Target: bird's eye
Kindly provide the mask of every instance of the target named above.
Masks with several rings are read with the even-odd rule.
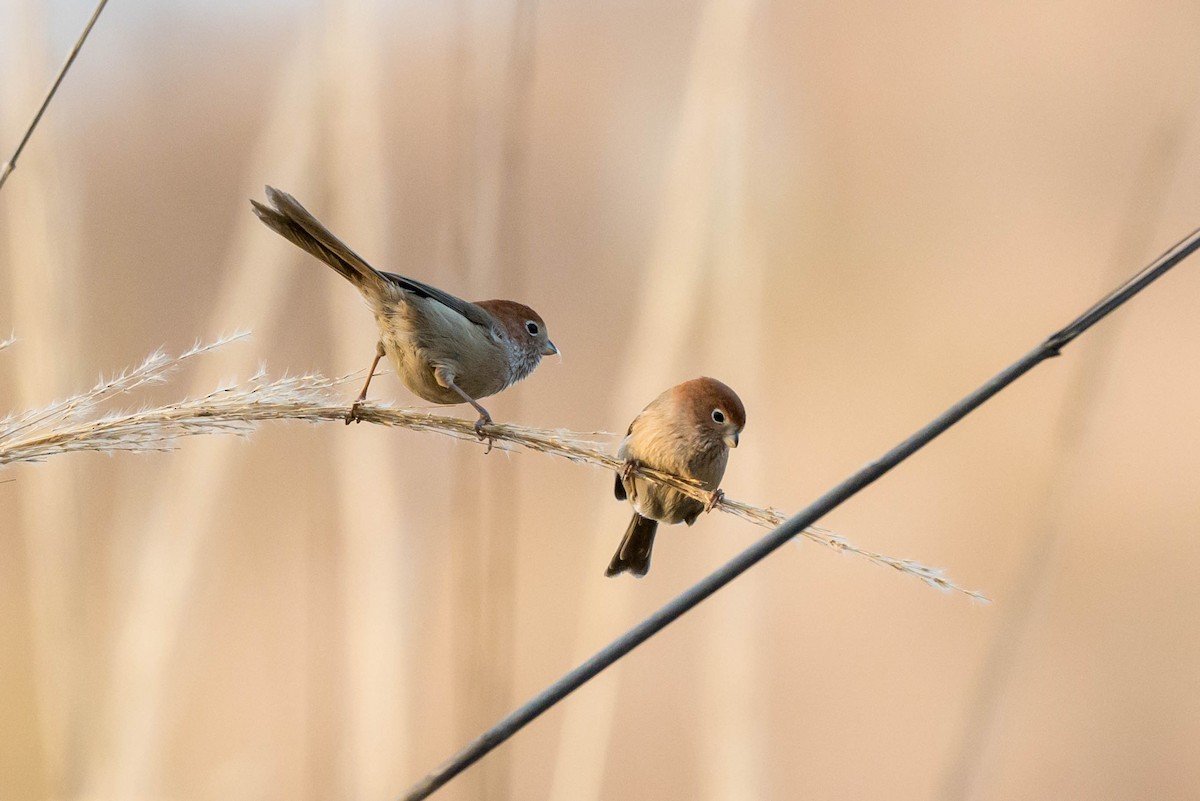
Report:
[[[525,322],[525,328],[530,335],[534,336],[538,335],[539,331],[539,327],[536,322],[530,321]]]
[[[719,409],[714,409],[711,416],[714,421],[719,424],[723,424],[726,419],[725,414]]]

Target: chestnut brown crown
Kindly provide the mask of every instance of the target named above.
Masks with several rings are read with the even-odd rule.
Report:
[[[737,447],[738,438],[746,423],[745,408],[740,398],[729,386],[718,380],[708,377],[701,377],[681,383],[672,389],[675,400],[685,412],[687,418],[693,421],[704,432],[723,441],[730,447]]]
[[[484,309],[496,318],[504,328],[511,341],[519,347],[539,356],[553,355],[558,353],[558,349],[549,338],[546,324],[537,312],[528,306],[514,301],[496,299],[476,302],[476,305]]]

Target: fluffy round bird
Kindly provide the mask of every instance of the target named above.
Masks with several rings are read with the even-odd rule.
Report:
[[[606,571],[607,577],[627,572],[637,577],[645,576],[649,569],[651,554],[658,523],[692,525],[701,512],[709,511],[722,495],[718,488],[726,467],[730,448],[736,448],[746,421],[744,404],[730,387],[713,378],[701,377],[682,383],[663,392],[634,419],[619,447],[618,458],[625,461],[625,469],[616,476],[614,492],[618,500],[629,500],[635,513]],[[707,504],[673,489],[638,476],[634,470],[639,465],[698,481],[712,494]]]
[[[380,333],[375,355],[362,390],[347,415],[346,422],[356,421],[377,363],[385,354],[403,383],[420,398],[438,404],[470,403],[480,415],[474,426],[477,434],[484,439],[483,427],[493,420],[478,400],[497,393],[532,373],[544,356],[560,352],[549,338],[545,322],[532,308],[510,300],[465,301],[438,288],[401,275],[376,270],[354,252],[289,194],[269,186],[265,188],[270,207],[252,200],[253,211],[266,226],[322,261],[357,287],[375,316]]]

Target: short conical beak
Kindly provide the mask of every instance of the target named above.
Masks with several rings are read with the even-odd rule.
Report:
[[[556,355],[560,353],[558,349],[551,340],[547,340],[546,344],[541,351],[542,356]]]
[[[738,446],[739,438],[738,432],[733,432],[726,435],[723,439],[724,443],[730,448],[735,448]]]

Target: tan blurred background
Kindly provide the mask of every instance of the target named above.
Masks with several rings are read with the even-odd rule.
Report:
[[[538,426],[617,431],[664,386],[706,372],[738,388],[750,421],[724,481],[730,497],[793,511],[899,441],[1200,223],[1200,7],[1193,2],[1080,3],[456,2],[117,2],[110,5],[0,197],[0,330],[21,340],[0,356],[0,410],[45,405],[164,346],[174,352],[239,328],[255,332],[128,406],[204,391],[265,361],[273,373],[362,370],[372,356],[374,324],[346,282],[257,224],[247,204],[269,182],[291,191],[378,267],[411,274],[468,297],[517,297],[540,310],[565,354],[489,404],[496,417]],[[987,607],[811,544],[785,548],[555,708],[442,791],[441,799],[1194,798],[1200,795],[1200,456],[1199,263],[1195,258],[823,522],[862,547],[935,565],[995,600]],[[629,517],[604,473],[530,453],[484,455],[476,445],[398,430],[278,423],[244,440],[189,440],[174,454],[66,457],[3,471],[0,502],[0,799],[389,799],[517,705],[763,533],[726,515],[663,531],[646,580],[605,579],[602,571]],[[7,158],[91,4],[0,0],[0,158]],[[372,384],[376,399],[414,402],[390,373]]]

